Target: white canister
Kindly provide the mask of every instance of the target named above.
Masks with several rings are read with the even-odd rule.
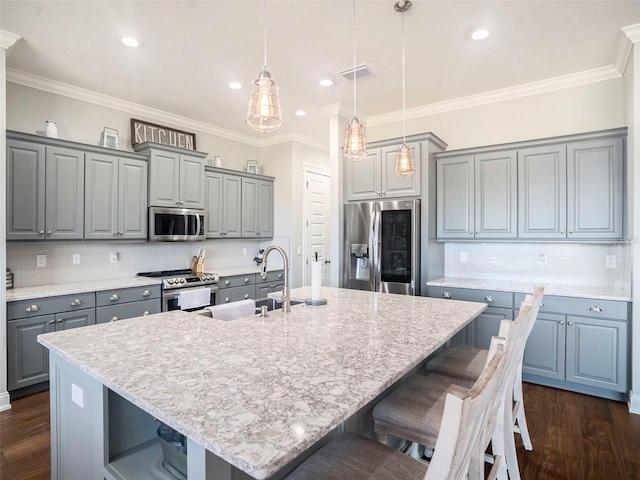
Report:
[[[52,121],[46,121],[45,132],[46,137],[56,138],[58,137],[58,133],[56,123]]]
[[[217,155],[215,155],[214,158],[214,167],[221,168],[221,164],[222,160],[221,161],[221,156]]]

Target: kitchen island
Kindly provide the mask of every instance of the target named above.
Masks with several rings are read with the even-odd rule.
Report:
[[[328,303],[322,306],[295,305],[288,315],[277,309],[264,318],[257,316],[226,322],[178,311],[42,335],[37,340],[50,350],[51,397],[52,478],[170,478],[161,467],[150,465],[161,457],[154,418],[187,436],[188,479],[277,478],[286,474],[300,457],[329,436],[344,430],[362,430],[363,418],[359,414],[485,309],[486,304],[328,288],[321,289]],[[292,289],[292,297],[309,298],[310,288]]]

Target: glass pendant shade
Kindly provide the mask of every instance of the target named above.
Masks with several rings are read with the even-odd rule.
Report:
[[[412,176],[414,173],[414,161],[413,157],[412,150],[405,142],[403,142],[398,152],[396,163],[395,174],[400,177],[405,178]]]
[[[356,162],[364,159],[367,153],[366,148],[366,140],[365,129],[357,117],[353,117],[346,129],[344,144],[342,148],[342,155],[346,158],[353,162]]]
[[[263,70],[259,75],[252,85],[246,123],[256,130],[262,133],[268,133],[276,130],[282,125],[283,121],[281,116],[280,103],[278,92],[278,88],[268,71]]]

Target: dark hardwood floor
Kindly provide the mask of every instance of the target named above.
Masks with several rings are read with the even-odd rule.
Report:
[[[562,479],[599,480],[640,480],[640,415],[629,414],[627,404],[525,383],[524,394],[527,417],[534,450],[526,453],[517,435],[518,455],[522,480],[558,480]],[[14,401],[10,410],[0,413],[0,480],[50,480],[49,421],[49,403],[48,392],[41,392]]]

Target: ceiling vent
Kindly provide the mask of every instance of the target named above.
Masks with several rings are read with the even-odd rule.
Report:
[[[355,76],[357,80],[373,75],[373,73],[366,64],[362,64],[355,67]],[[350,81],[354,79],[354,68],[352,67],[339,72],[338,74]]]

